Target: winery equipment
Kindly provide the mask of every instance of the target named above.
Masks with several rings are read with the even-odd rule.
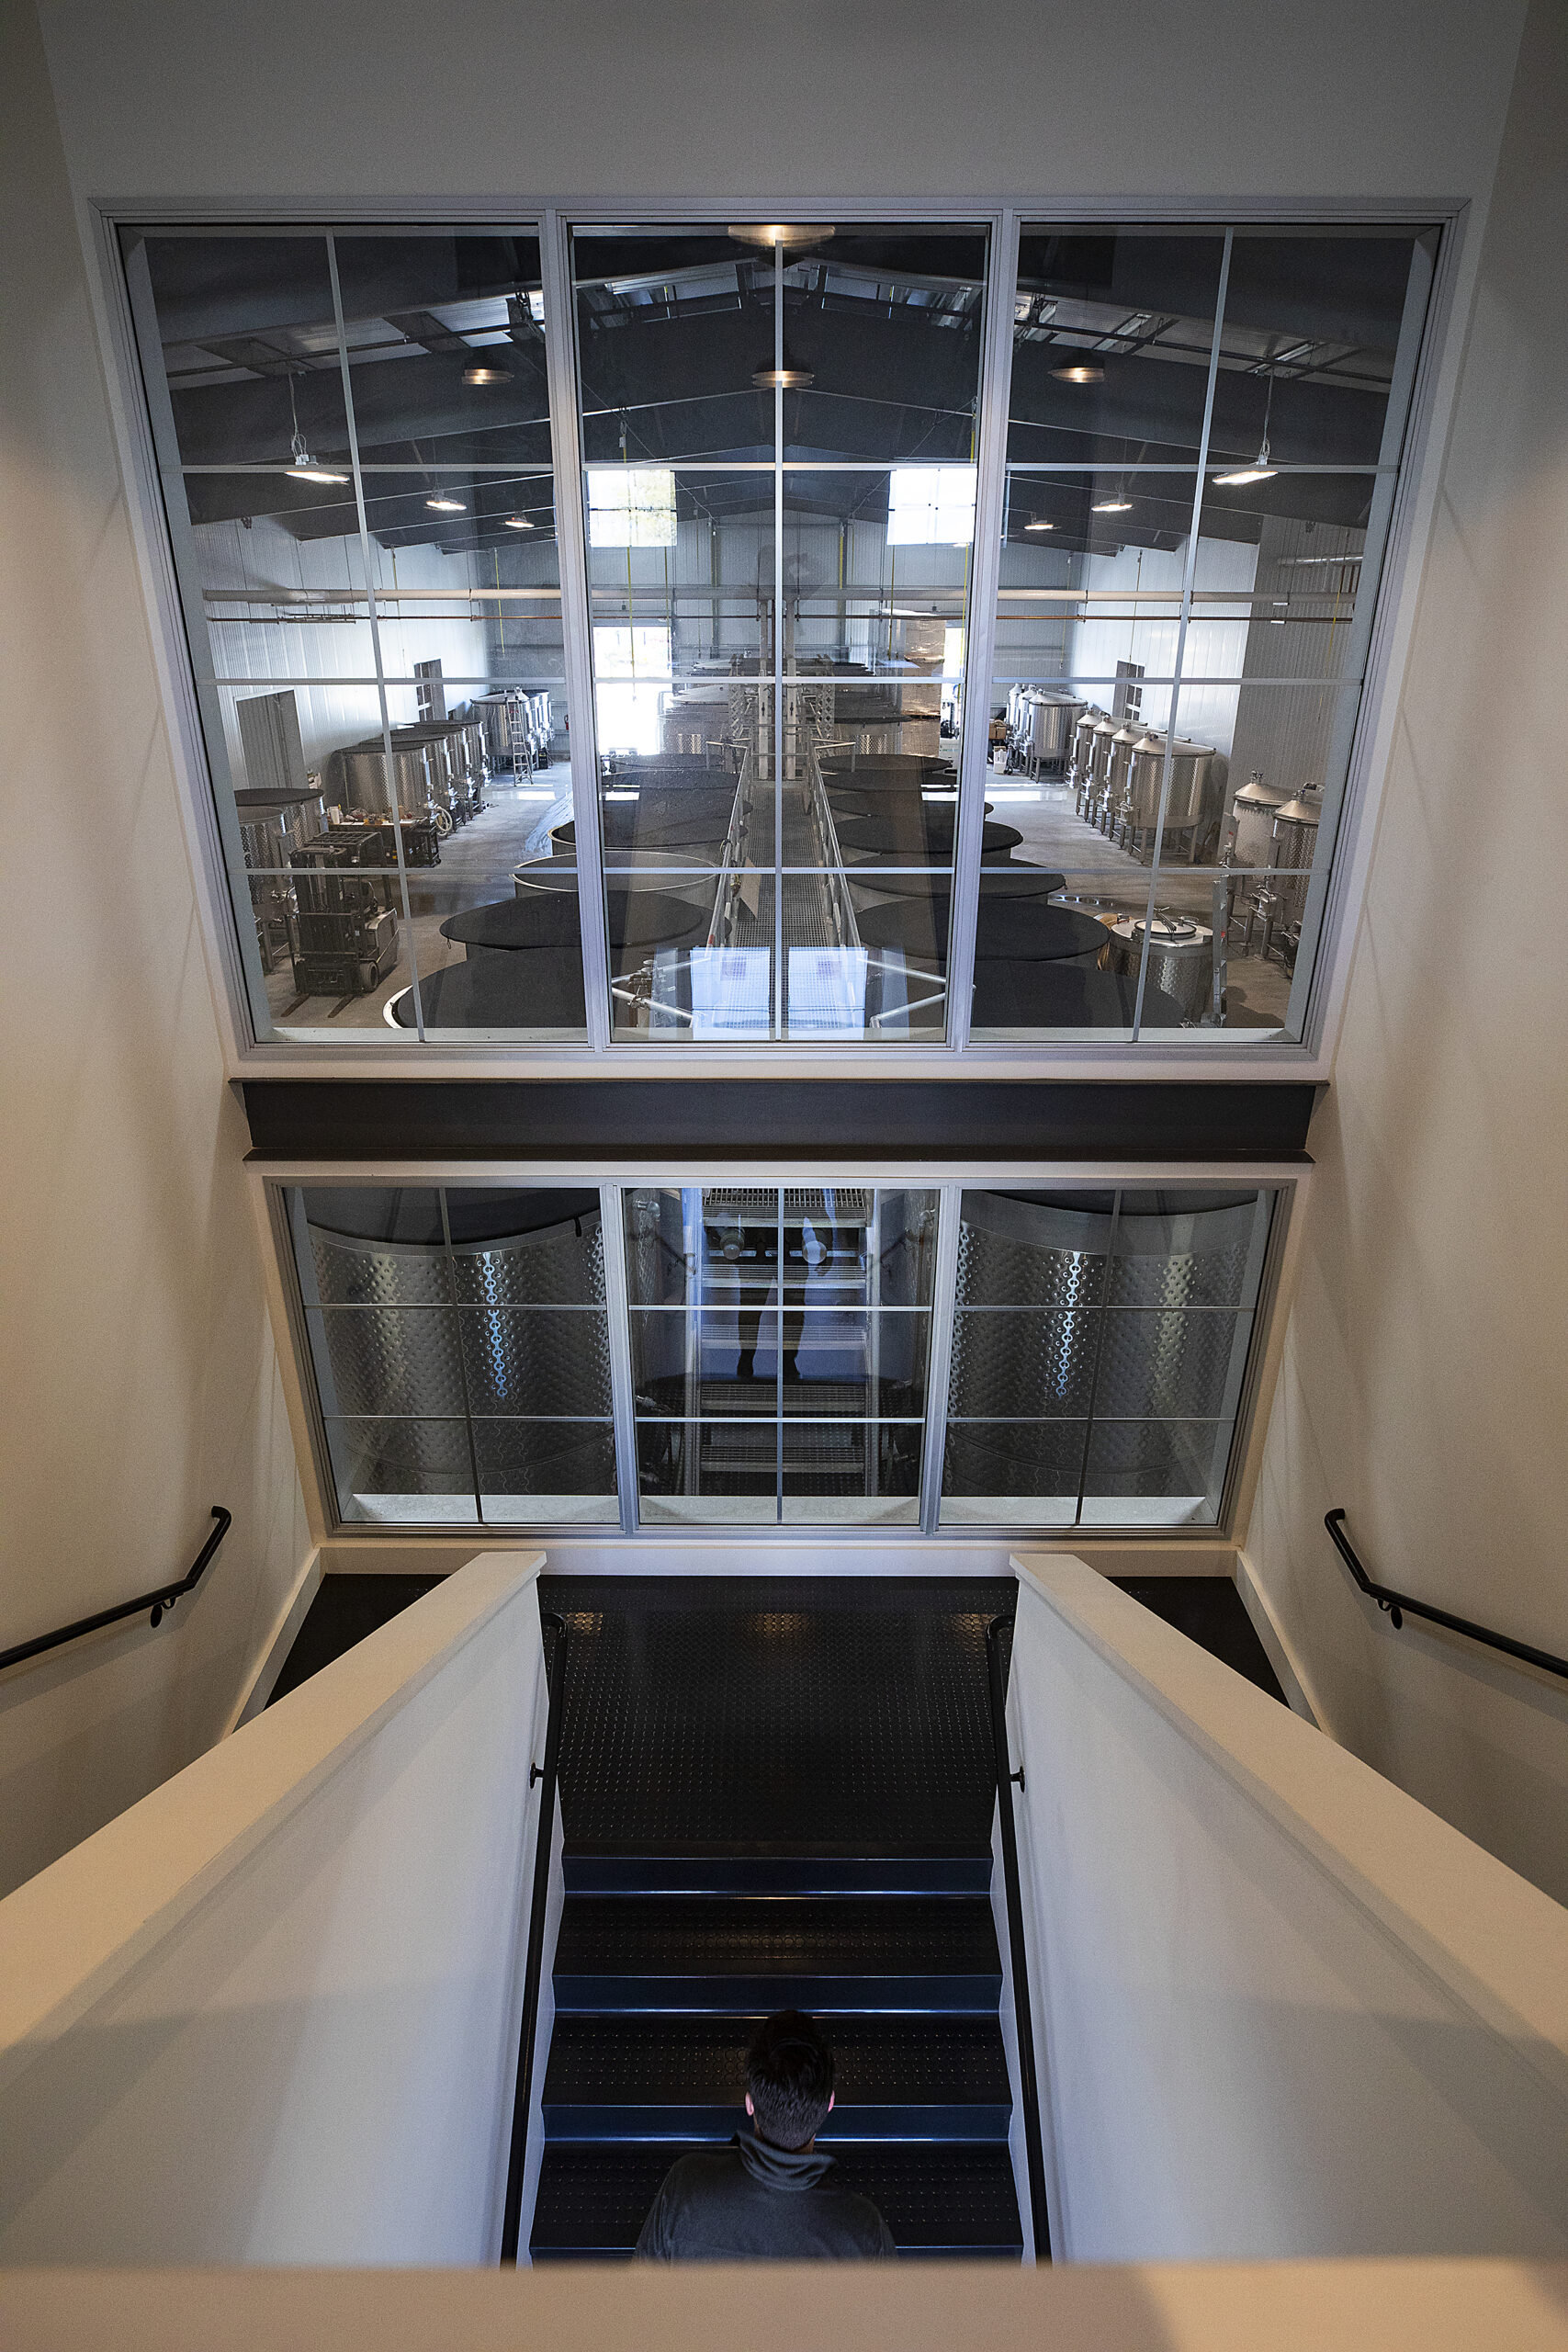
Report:
[[[1009,699],[1009,731],[1013,761],[1032,779],[1048,771],[1064,772],[1073,746],[1075,726],[1083,708],[1081,699],[1062,692],[1031,686],[1011,688]]]
[[[1258,772],[1253,771],[1247,783],[1232,797],[1232,814],[1225,848],[1225,863],[1244,870],[1265,867],[1270,862],[1274,816],[1292,796],[1286,790],[1266,784]]]
[[[1108,833],[1114,833],[1122,820],[1126,801],[1133,752],[1142,739],[1140,727],[1125,721],[1109,737],[1104,787],[1100,802],[1100,829]]]
[[[394,804],[402,813],[423,815],[434,808],[447,819],[444,830],[451,831],[450,802],[443,766],[441,790],[438,796],[426,747],[423,743],[394,745],[389,768],[385,746],[378,736],[332,752],[327,763],[327,797],[337,806],[373,817],[387,817]]]
[[[1216,1453],[1213,1427],[1234,1412],[1247,1344],[1247,1315],[1188,1311],[1253,1304],[1269,1212],[1256,1193],[1217,1197],[1213,1205],[1174,1215],[1158,1193],[1129,1193],[1091,1204],[1051,1193],[965,1191],[962,1198],[943,1487],[947,1496],[1060,1496],[1071,1521],[1079,1492],[1126,1492],[1190,1497],[1216,1508],[1224,1442]]]
[[[598,1192],[449,1193],[446,1232],[433,1192],[311,1190],[299,1196],[305,1227],[298,1253],[309,1304],[324,1306],[316,1349],[321,1405],[334,1433],[355,1424],[338,1465],[345,1515],[360,1496],[459,1493],[473,1498],[475,1445],[480,1486],[488,1497],[613,1493],[612,1403]]]
[[[295,905],[288,930],[295,988],[301,997],[319,995],[344,998],[374,992],[395,967],[398,951],[396,853],[389,825],[333,825],[291,854]]]
[[[1146,986],[1156,988],[1179,1001],[1190,1022],[1196,1023],[1213,1012],[1224,989],[1224,967],[1216,966],[1216,932],[1172,910],[1156,910],[1151,918],[1126,914],[1109,925],[1109,969],[1135,979],[1142,961],[1145,933],[1148,941]]]
[[[271,974],[278,951],[287,950],[293,903],[291,887],[286,873],[292,853],[325,828],[325,804],[319,787],[305,782],[297,792],[254,787],[238,789],[234,796],[245,866],[251,870],[250,893],[263,971]]]
[[[1215,830],[1222,805],[1223,786],[1214,749],[1178,738],[1170,746],[1170,771],[1163,829],[1165,837],[1189,835],[1190,862],[1197,864],[1207,837]],[[1150,732],[1135,744],[1136,757],[1130,760],[1119,821],[1119,839],[1146,864],[1152,853],[1153,837],[1159,818],[1167,748],[1166,740]]]
[[[1093,753],[1098,724],[1106,714],[1097,706],[1089,705],[1082,710],[1073,731],[1072,750],[1068,775],[1075,786],[1075,806],[1077,815],[1083,816],[1092,776]]]

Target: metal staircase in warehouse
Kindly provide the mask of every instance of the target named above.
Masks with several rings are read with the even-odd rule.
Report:
[[[1012,1585],[922,1578],[545,1578],[540,1599],[568,1622],[560,1781],[567,1889],[553,1974],[556,2017],[542,2097],[546,2141],[530,2241],[535,2260],[626,2256],[670,2163],[696,2144],[722,2145],[744,2121],[742,2053],[758,2018],[789,2005],[817,2015],[837,2054],[838,2103],[818,2142],[836,2157],[838,2183],[874,2199],[904,2255],[1020,2257],[1022,2237],[1009,2143],[1011,2108],[998,2014],[1002,1973],[989,1894],[994,1783],[985,1627],[1011,1603]]]

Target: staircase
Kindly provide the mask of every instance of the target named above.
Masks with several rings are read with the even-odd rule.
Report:
[[[543,2095],[546,2146],[530,2243],[535,2260],[628,2256],[665,2170],[686,2149],[725,2143],[744,2120],[743,2052],[757,2018],[785,2005],[807,2009],[821,2020],[838,2059],[838,2103],[819,2139],[837,2157],[840,2183],[874,2198],[905,2255],[1020,2258],[1021,2235],[1008,2141],[1011,2111],[998,2018],[1000,1967],[990,1899],[991,1771],[983,1631],[1012,1589],[936,1579],[547,1579],[540,1594],[570,1625],[561,1758],[567,1893],[554,1972],[556,2019]]]

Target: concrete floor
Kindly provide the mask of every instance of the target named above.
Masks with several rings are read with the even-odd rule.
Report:
[[[548,827],[571,812],[570,763],[564,757],[537,773],[533,783],[514,786],[503,774],[491,779],[484,812],[442,842],[440,866],[410,872],[413,950],[422,976],[463,959],[465,949],[441,936],[440,923],[459,910],[513,895],[513,870],[521,863],[548,855]],[[1061,783],[994,775],[986,791],[998,820],[1015,826],[1024,838],[1014,857],[1064,872],[1069,891],[1094,899],[1110,910],[1141,912],[1147,904],[1150,870],[1075,815],[1073,793]],[[286,956],[265,983],[273,1018],[282,1035],[321,1035],[364,1029],[388,1035],[385,1007],[411,980],[407,926],[400,925],[400,958],[394,972],[376,993],[342,1001],[321,997],[298,1001]],[[1254,956],[1231,960],[1226,1025],[1247,1028],[1277,1027],[1284,1017],[1292,982],[1280,965]],[[1213,878],[1177,867],[1162,871],[1156,904],[1212,923]],[[682,896],[681,885],[671,879],[657,886]]]

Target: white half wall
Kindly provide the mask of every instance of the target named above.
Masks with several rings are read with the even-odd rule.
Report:
[[[1077,1560],[1022,1554],[1008,1709],[1013,1759],[1026,1773],[1017,1807],[1033,2015],[1046,2132],[1054,2143],[1054,2246],[1072,2262],[1213,2261],[1436,2255],[1555,2256],[1568,2252],[1568,1912]]]
[[[1568,1656],[1568,1251],[1563,1243],[1563,1170],[1568,1159],[1568,963],[1544,942],[1562,928],[1549,883],[1563,812],[1563,645],[1568,642],[1568,14],[1552,4],[1531,9],[1501,158],[1348,987],[1332,1085],[1311,1129],[1315,1172],[1303,1223],[1301,1266],[1250,1526],[1238,1530],[1254,1579],[1310,1675],[1325,1729],[1559,1900],[1568,1900],[1568,1688],[1412,1619],[1399,1634],[1353,1588],[1322,1525],[1328,1508],[1346,1507],[1349,1536],[1375,1579],[1559,1656]]]
[[[0,940],[0,1191],[6,1207],[0,1252],[0,1649],[18,1644],[185,1574],[222,1503],[235,1523],[202,1585],[155,1634],[141,1619],[0,1677],[0,1894],[30,1875],[219,1738],[244,1697],[311,1555],[243,1166],[247,1130],[225,1077],[156,673],[48,74],[31,10],[11,7],[0,25],[0,178],[9,232],[0,242],[0,829],[8,854]]]
[[[536,1555],[482,1555],[0,1904],[0,2264],[479,2264],[497,2260],[516,2064],[527,1892],[540,1807],[527,1773],[545,1696]]]

